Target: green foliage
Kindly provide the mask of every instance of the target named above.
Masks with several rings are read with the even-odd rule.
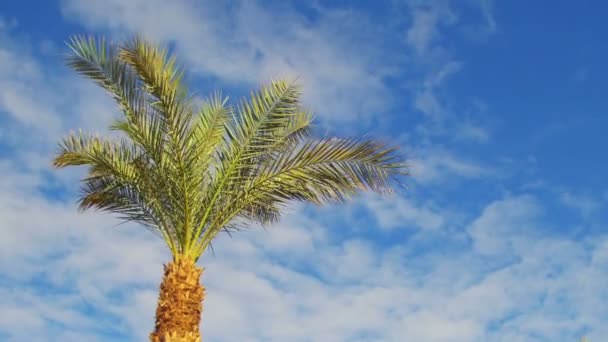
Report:
[[[74,37],[69,44],[71,52],[67,59],[68,65],[106,90],[114,99],[124,115],[111,124],[111,129],[121,131],[125,138],[112,140],[92,136],[81,132],[72,134],[63,139],[53,163],[57,167],[84,165],[89,167],[88,175],[83,181],[80,209],[95,208],[118,214],[124,220],[139,222],[163,238],[175,256],[186,256],[197,259],[221,230],[230,231],[242,227],[237,223],[252,221],[264,224],[277,221],[285,204],[291,200],[308,201],[317,204],[344,201],[366,189],[382,193],[390,191],[390,182],[397,176],[406,174],[406,166],[393,148],[371,140],[333,138],[315,139],[311,137],[311,123],[313,116],[300,105],[301,88],[294,82],[274,81],[233,107],[218,92],[198,106],[190,96],[182,81],[184,73],[168,50],[137,38],[118,45],[85,37]]]

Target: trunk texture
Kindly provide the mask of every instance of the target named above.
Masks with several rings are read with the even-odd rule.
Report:
[[[200,277],[203,270],[197,266],[193,260],[186,258],[182,258],[173,261],[164,266],[164,276],[160,286],[158,304],[156,312],[155,330],[150,334],[150,342],[201,342],[199,327],[202,309],[202,302],[205,296],[205,291],[200,282]]]

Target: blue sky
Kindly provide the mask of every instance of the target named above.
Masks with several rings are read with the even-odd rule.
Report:
[[[72,33],[103,34],[116,40],[137,33],[172,45],[189,71],[188,82],[201,96],[219,88],[234,99],[276,76],[298,76],[304,86],[304,101],[317,115],[317,135],[375,136],[400,145],[412,164],[412,177],[389,199],[367,194],[347,205],[320,208],[295,203],[277,226],[218,238],[214,251],[201,258],[208,295],[204,305],[202,328],[205,341],[576,341],[585,334],[592,341],[603,341],[608,334],[608,237],[606,233],[608,190],[605,154],[608,101],[603,90],[608,77],[605,16],[608,6],[601,1],[551,1],[537,2],[474,0],[311,1],[246,1],[67,0],[0,2],[0,225],[0,339],[10,341],[144,341],[151,328],[163,263],[170,258],[162,243],[135,225],[120,225],[105,213],[76,213],[75,197],[82,170],[53,170],[49,167],[58,139],[75,127],[104,133],[112,117],[119,114],[108,96],[63,66],[64,43]]]

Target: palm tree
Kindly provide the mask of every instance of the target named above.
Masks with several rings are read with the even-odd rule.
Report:
[[[318,204],[343,201],[364,190],[387,193],[396,177],[407,173],[405,165],[394,149],[375,141],[333,138],[311,138],[311,114],[300,105],[300,87],[295,82],[273,81],[235,106],[230,106],[221,95],[215,94],[202,103],[190,94],[182,81],[184,73],[169,50],[138,38],[115,44],[99,39],[79,36],[71,39],[67,64],[77,72],[90,79],[110,93],[124,115],[114,121],[109,129],[118,131],[117,138],[105,138],[74,131],[61,141],[53,163],[57,167],[84,165],[89,166],[78,205],[81,210],[93,208],[117,214],[121,219],[137,222],[162,238],[174,257],[164,267],[164,276],[161,283],[154,330],[150,335],[150,341],[200,341],[199,325],[205,291],[200,281],[202,270],[195,263],[221,231],[232,232],[255,222],[266,224],[277,221],[285,204],[293,199]]]

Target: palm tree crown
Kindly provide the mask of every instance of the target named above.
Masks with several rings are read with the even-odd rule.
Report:
[[[344,201],[362,190],[390,191],[390,182],[396,176],[406,173],[405,165],[394,149],[378,142],[355,139],[328,138],[316,139],[311,137],[311,115],[300,103],[300,87],[294,82],[274,81],[235,106],[231,105],[218,93],[201,103],[189,93],[182,80],[184,73],[168,50],[138,38],[117,45],[87,37],[75,37],[70,42],[69,66],[110,92],[124,114],[112,123],[111,129],[121,132],[119,139],[104,138],[81,132],[71,134],[62,140],[53,164],[57,167],[88,165],[89,169],[82,186],[81,209],[95,208],[118,214],[122,219],[138,222],[163,238],[175,258],[186,257],[197,260],[219,232],[238,229],[241,223],[251,221],[265,223],[276,222],[285,203],[290,200],[301,200],[319,204]]]

